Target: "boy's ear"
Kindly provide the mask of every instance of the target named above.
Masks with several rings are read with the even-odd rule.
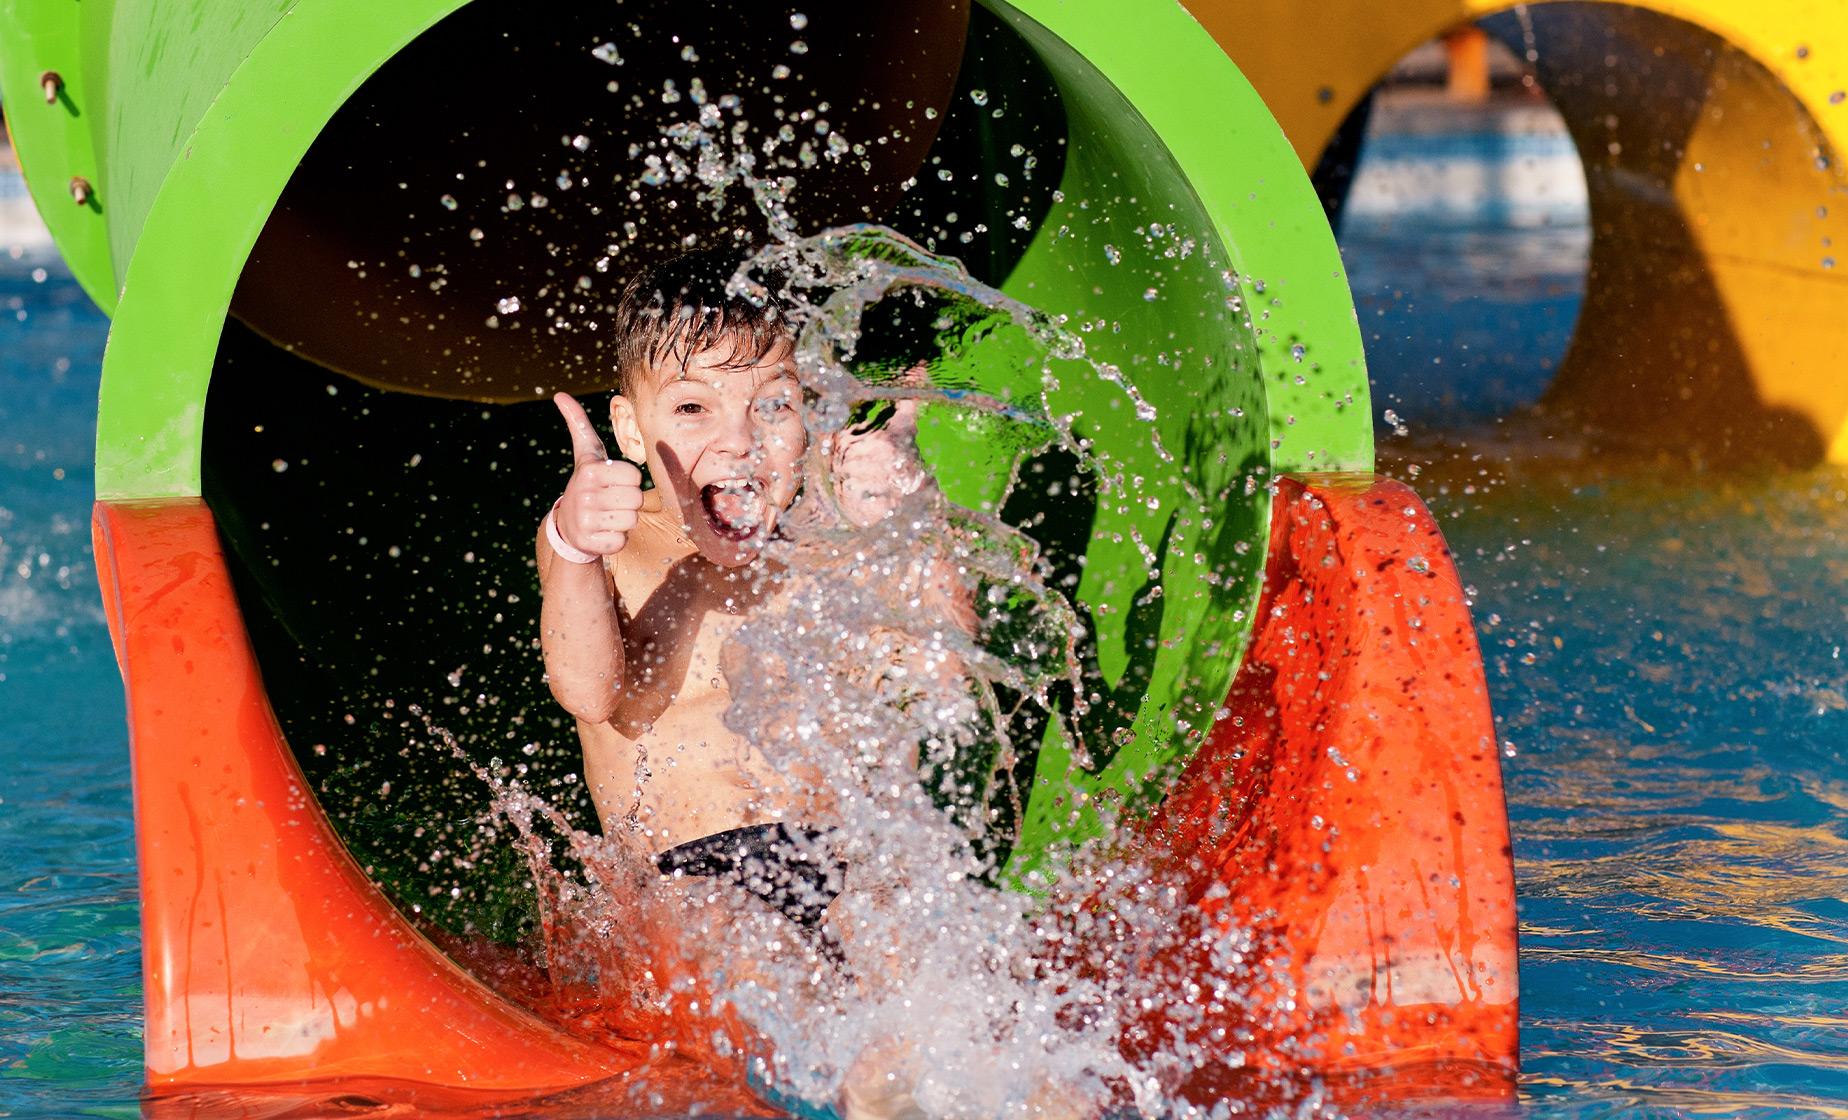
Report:
[[[613,432],[620,452],[624,459],[639,465],[646,462],[646,450],[634,403],[624,396],[618,393],[611,398],[610,415]]]

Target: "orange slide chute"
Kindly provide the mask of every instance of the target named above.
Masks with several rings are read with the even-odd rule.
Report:
[[[1501,1098],[1512,1094],[1517,1008],[1511,856],[1487,696],[1464,595],[1434,519],[1407,487],[1366,474],[1282,478],[1275,493],[1265,588],[1250,648],[1217,725],[1141,838],[1185,879],[1187,905],[1253,933],[1248,998],[1203,1016],[1156,1009],[1124,1041],[1130,1052],[1183,1030],[1245,1064],[1209,1063],[1185,1095],[1198,1099],[1246,1091],[1252,1072],[1367,1073],[1364,1092]],[[154,1090],[371,1078],[523,1096],[624,1079],[649,1064],[649,1043],[579,1039],[501,997],[444,955],[398,912],[347,854],[305,782],[273,715],[247,639],[211,513],[197,499],[97,505],[93,526],[106,609],[127,688],[139,839],[149,1078]],[[1208,986],[1229,979],[1204,961],[1152,961]],[[717,1093],[730,1108],[755,1110],[743,1087]],[[711,1108],[714,1084],[682,1086]]]
[[[93,528],[108,621],[126,683],[139,847],[148,1077],[152,1088],[372,1076],[521,1092],[579,1084],[633,1068],[640,1057],[586,1044],[506,1002],[448,959],[406,921],[352,861],[309,790],[273,716],[244,628],[212,515],[197,498],[96,506]]]
[[[1183,874],[1189,900],[1253,936],[1249,988],[1222,1012],[1185,1025],[1191,1035],[1245,1039],[1233,1084],[1263,1069],[1365,1074],[1356,1084],[1369,1096],[1428,1095],[1511,1100],[1518,1055],[1516,929],[1511,848],[1488,696],[1467,599],[1436,521],[1409,486],[1369,474],[1288,476],[1276,484],[1264,588],[1249,649],[1213,731],[1151,823],[1145,839],[1157,859]],[[1214,1099],[1213,1068],[1189,1096]],[[1178,1017],[1158,1014],[1149,1032],[1173,1031]]]

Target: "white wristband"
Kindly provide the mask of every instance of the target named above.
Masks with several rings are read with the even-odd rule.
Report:
[[[599,556],[577,549],[564,539],[555,522],[556,507],[547,514],[544,524],[547,540],[554,553],[560,558],[574,564],[586,564],[597,560]]]

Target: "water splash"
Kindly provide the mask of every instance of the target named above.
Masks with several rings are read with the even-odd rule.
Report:
[[[751,139],[735,98],[712,98],[696,80],[686,91],[694,116],[666,128],[655,150],[640,151],[632,192],[691,181],[718,214],[728,191],[748,191],[768,235],[732,280],[734,292],[789,309],[805,403],[804,489],[754,571],[761,603],[726,642],[721,662],[731,698],[724,725],[793,786],[817,791],[806,812],[845,879],[819,937],[711,877],[662,875],[637,832],[586,835],[519,782],[516,767],[479,767],[538,882],[551,1013],[576,1029],[655,1039],[657,1048],[738,1069],[781,1098],[860,1112],[912,1108],[933,1116],[1082,1115],[1106,1105],[1194,1115],[1182,1090],[1206,1070],[1237,1070],[1243,1059],[1210,1023],[1257,991],[1250,938],[1195,909],[1134,847],[1127,825],[1118,841],[1075,847],[1033,873],[1031,895],[997,889],[1029,793],[1017,786],[1020,757],[1050,727],[1082,767],[1132,733],[1124,721],[1099,745],[1091,708],[1104,699],[1084,674],[1086,629],[1033,540],[988,509],[958,505],[928,481],[900,487],[868,514],[841,453],[852,439],[887,424],[886,438],[911,447],[934,437],[993,456],[1005,497],[1028,454],[1054,446],[1074,459],[1106,498],[1144,504],[1146,482],[1103,453],[1055,406],[1063,378],[1092,377],[1120,394],[1164,465],[1176,462],[1155,433],[1156,410],[1117,366],[1093,361],[1063,321],[977,282],[958,264],[877,225],[856,225],[799,237],[788,206],[795,181],[775,171],[847,156],[852,144],[835,129]],[[1165,548],[1130,532],[1150,577],[1144,598],[1158,599]],[[1177,471],[1174,482],[1197,519],[1209,516],[1202,494]]]

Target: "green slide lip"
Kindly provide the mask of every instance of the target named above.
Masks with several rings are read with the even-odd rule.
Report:
[[[1362,341],[1335,239],[1298,158],[1260,96],[1200,25],[1177,3],[1128,4],[1117,0],[1013,0],[1013,6],[1057,34],[1111,81],[1163,141],[1214,222],[1232,264],[1259,343],[1259,361],[1271,416],[1272,472],[1372,470],[1374,462],[1373,434]]]
[[[428,27],[462,5],[456,0],[375,4],[357,0],[308,0],[295,4],[250,50],[208,106],[162,181],[132,250],[105,360],[98,419],[97,492],[101,499],[123,500],[197,495],[200,491],[200,453],[204,402],[222,326],[243,264],[289,177],[325,123],[375,69]]]
[[[459,1],[245,0],[219,25],[188,40],[189,59],[160,48],[163,27],[182,18],[179,6],[139,0],[48,6],[15,0],[0,10],[4,90],[31,187],[67,259],[94,299],[117,316],[105,364],[97,444],[98,496],[120,500],[197,495],[203,402],[221,325],[244,260],[295,166],[329,118],[372,72],[418,34],[462,5]],[[1291,149],[1253,89],[1200,26],[1178,4],[1108,0],[1021,0],[1013,7],[1063,39],[1101,72],[1160,135],[1218,227],[1260,341],[1260,365],[1270,406],[1273,471],[1370,469],[1373,449],[1360,338],[1334,241]],[[73,106],[44,106],[36,82],[43,69],[64,74]],[[83,173],[97,188],[97,208],[80,208],[68,200],[68,178]]]
[[[89,0],[79,16],[43,5],[0,7],[9,97],[43,68],[85,75],[84,113],[34,117],[18,134],[28,158],[94,162],[100,208],[63,214],[52,226],[91,291],[120,292],[103,372],[97,439],[97,495],[107,501],[199,496],[206,396],[231,299],[251,250],[290,178],[331,118],[371,74],[427,29],[462,6],[461,0],[226,0],[227,18],[192,39],[163,35],[186,15],[164,0]],[[1267,518],[1251,518],[1252,484],[1289,472],[1371,470],[1372,426],[1360,333],[1332,232],[1297,157],[1261,99],[1206,31],[1178,5],[1157,0],[990,0],[987,7],[1066,59],[1058,76],[1084,128],[1148,137],[1108,149],[1112,159],[1146,158],[1149,167],[1089,165],[1083,187],[1122,228],[1157,216],[1156,204],[1115,206],[1103,184],[1163,177],[1168,200],[1203,217],[1217,275],[1201,287],[1202,257],[1187,263],[1194,279],[1174,290],[1203,305],[1176,303],[1146,319],[1140,282],[1128,296],[1088,278],[1104,259],[1095,229],[1059,244],[1049,221],[1006,288],[1033,303],[1036,278],[1093,305],[1085,313],[1182,334],[1222,331],[1239,358],[1248,427],[1225,448],[1250,472],[1239,506],[1251,555],[1211,596],[1221,617],[1182,619],[1179,607],[1161,631],[1159,666],[1139,701],[1144,735],[1099,773],[1085,774],[1054,753],[1041,758],[1069,774],[1074,795],[1134,791],[1168,760],[1178,720],[1203,732],[1216,700],[1205,696],[1232,672],[1255,603]],[[1023,828],[1022,849],[1042,849],[1059,829],[1044,798]],[[1120,622],[1100,624],[1106,676],[1122,673]],[[1185,585],[1201,582],[1200,558],[1190,546],[1166,568]],[[1139,359],[1169,343],[1154,334],[1111,344]],[[1221,366],[1172,374],[1218,385],[1234,381]],[[38,170],[34,188],[42,204],[59,170]],[[1200,394],[1196,417],[1205,417],[1222,398]],[[182,40],[186,59],[161,46]],[[1190,419],[1171,408],[1162,424]],[[1173,654],[1183,637],[1199,650]]]

